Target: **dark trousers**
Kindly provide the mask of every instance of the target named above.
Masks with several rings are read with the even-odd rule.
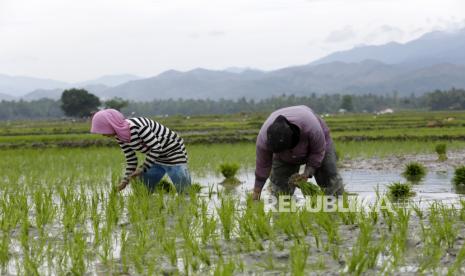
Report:
[[[317,183],[325,193],[327,195],[342,195],[344,188],[342,178],[338,172],[336,164],[337,162],[337,158],[334,147],[332,144],[326,152],[320,167],[316,169],[314,176]],[[298,173],[301,165],[292,164],[286,163],[280,160],[274,159],[272,165],[272,169],[270,178],[271,190],[274,195],[281,194],[287,194],[291,195],[295,192],[295,187],[288,184],[289,179],[293,174]]]

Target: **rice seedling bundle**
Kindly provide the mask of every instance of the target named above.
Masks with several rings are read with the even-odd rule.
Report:
[[[417,162],[411,162],[406,165],[404,170],[403,175],[408,181],[415,182],[419,182],[426,174],[426,168],[421,164]]]
[[[407,183],[396,182],[388,186],[388,194],[392,199],[397,200],[407,199],[407,198],[415,195],[415,193],[412,189],[411,185]]]
[[[455,169],[455,171],[453,181],[455,185],[465,185],[465,166],[462,166]]]

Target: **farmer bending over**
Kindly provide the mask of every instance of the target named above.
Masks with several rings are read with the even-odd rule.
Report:
[[[125,119],[124,115],[118,111],[113,109],[106,109],[98,112],[93,116],[92,121],[91,133],[101,134],[105,136],[115,137],[125,155],[127,165],[125,176],[118,187],[119,191],[123,190],[128,184],[130,180],[135,177],[140,177],[149,190],[152,191],[166,173],[169,176],[177,190],[179,192],[191,185],[191,179],[187,164],[188,157],[183,140],[177,134],[161,124],[148,118],[141,117]],[[137,168],[138,163],[136,151],[144,153],[146,157],[142,167]]]
[[[256,147],[256,160],[255,183],[253,194],[255,200],[259,199],[263,187],[268,177],[270,177],[271,190],[274,195],[283,194],[293,195],[296,186],[289,183],[291,176],[293,180],[301,179],[306,180],[314,175],[317,183],[327,195],[341,195],[344,190],[342,179],[338,173],[336,165],[336,156],[329,129],[323,120],[312,111],[309,107],[301,105],[284,108],[277,110],[270,115],[261,128],[257,138]],[[306,165],[303,174],[299,175],[299,169],[302,164]]]

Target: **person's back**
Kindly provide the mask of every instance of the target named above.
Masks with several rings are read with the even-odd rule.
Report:
[[[118,190],[124,189],[132,178],[139,177],[150,190],[153,190],[166,173],[170,177],[178,192],[191,185],[191,179],[187,164],[188,159],[183,140],[173,131],[159,123],[148,118],[141,117],[126,119],[119,111],[112,109],[106,109],[98,112],[93,116],[91,132],[101,134],[107,136],[115,136],[125,156],[126,162],[126,171],[124,179],[119,183]],[[141,167],[137,169],[138,163],[136,151],[143,153],[147,156]]]
[[[337,172],[336,163],[336,157],[329,129],[324,121],[308,107],[303,105],[283,108],[275,111],[269,116],[261,128],[256,143],[256,163],[254,197],[258,197],[267,179],[271,175],[272,190],[276,192],[293,193],[295,187],[289,187],[288,182],[291,174],[297,174],[301,165],[306,164],[305,171],[301,178],[307,178],[315,176],[319,185],[323,187],[328,194],[340,194],[343,190],[342,180]]]

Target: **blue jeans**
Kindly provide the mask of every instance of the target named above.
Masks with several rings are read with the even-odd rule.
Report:
[[[164,176],[167,173],[176,188],[177,192],[181,192],[182,191],[191,185],[191,178],[189,170],[187,164],[183,164],[175,165],[171,166],[158,164],[154,164],[151,168],[149,168],[146,172],[141,174],[141,179],[150,191],[154,190],[156,186]]]

